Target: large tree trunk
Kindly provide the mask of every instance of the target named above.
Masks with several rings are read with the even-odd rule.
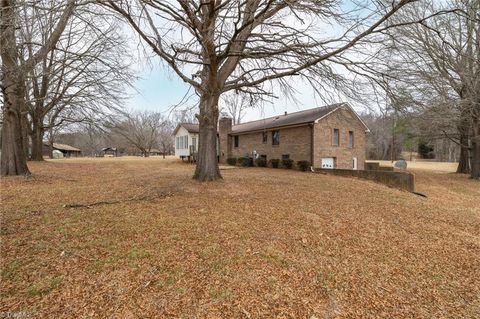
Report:
[[[471,140],[471,178],[480,180],[480,119],[475,119],[473,125],[473,134]]]
[[[30,150],[30,144],[28,130],[28,122],[26,106],[25,105],[24,101],[23,99],[21,104],[23,108],[21,114],[21,122],[22,126],[21,128],[23,136],[22,138],[23,140],[23,147],[26,158],[28,161]]]
[[[11,107],[9,99],[12,97],[7,94],[4,95],[5,101],[5,109],[3,113],[4,120],[2,128],[1,161],[1,176],[29,175],[30,172],[27,166],[26,153],[25,155],[23,136],[21,129],[22,125],[20,112]]]
[[[200,113],[198,117],[199,123],[198,157],[195,170],[194,179],[201,181],[214,181],[222,178],[218,165],[217,150],[217,129],[219,113],[218,108],[219,95],[211,94],[204,94],[200,101]]]
[[[4,106],[3,111],[2,139],[1,146],[1,165],[0,174],[3,176],[23,175],[30,174],[27,165],[24,136],[22,130],[22,111],[24,110],[25,84],[21,71],[17,64],[17,54],[15,30],[15,25],[14,2],[3,0],[0,7],[1,11],[0,40],[0,54],[2,62],[2,89]]]
[[[462,130],[460,132],[460,155],[458,167],[456,172],[459,173],[469,174],[471,171],[470,161],[469,142],[469,137],[467,133]]]
[[[53,159],[53,153],[54,147],[53,149],[54,137],[53,128],[51,127],[49,131],[48,149],[48,154],[50,159]]]
[[[31,135],[32,147],[31,160],[36,161],[43,161],[43,144],[44,130],[42,124],[37,122],[34,122],[33,126],[33,130]]]

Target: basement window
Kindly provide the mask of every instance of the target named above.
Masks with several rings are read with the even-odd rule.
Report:
[[[274,131],[272,131],[272,145],[279,145],[280,143],[280,135],[278,130]]]

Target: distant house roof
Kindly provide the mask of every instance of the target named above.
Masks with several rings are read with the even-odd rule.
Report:
[[[155,148],[151,148],[149,152],[152,153],[162,153],[159,149]]]
[[[81,152],[81,150],[72,146],[66,144],[54,143],[53,144],[53,148],[62,151],[68,151]]]
[[[232,126],[232,134],[238,134],[261,130],[277,128],[287,126],[307,124],[312,123],[321,119],[333,112],[343,107],[346,107],[350,109],[365,127],[368,132],[368,128],[366,125],[355,112],[348,103],[339,103],[286,114],[248,122]],[[181,125],[191,133],[199,133],[199,125],[190,123],[181,123],[174,132],[175,135]]]

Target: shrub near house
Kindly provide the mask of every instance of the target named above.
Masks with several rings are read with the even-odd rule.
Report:
[[[307,161],[298,161],[296,165],[297,165],[298,169],[302,171],[306,171],[311,167],[311,163]]]
[[[261,157],[260,157],[255,160],[255,165],[259,167],[266,167],[267,165],[266,159]]]
[[[235,158],[228,158],[227,161],[228,164],[234,166],[237,164],[237,158],[233,157]]]

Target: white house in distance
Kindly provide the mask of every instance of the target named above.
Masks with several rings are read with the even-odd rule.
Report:
[[[175,156],[179,157],[182,159],[195,160],[196,155],[198,150],[199,132],[199,125],[192,123],[180,123],[176,128],[173,133],[175,137]],[[219,156],[219,144],[218,133],[217,136],[217,156]]]
[[[198,147],[198,140],[199,128],[198,124],[184,123],[180,123],[176,128],[173,133],[175,137],[175,156],[183,159],[186,158],[190,159],[197,153]]]

